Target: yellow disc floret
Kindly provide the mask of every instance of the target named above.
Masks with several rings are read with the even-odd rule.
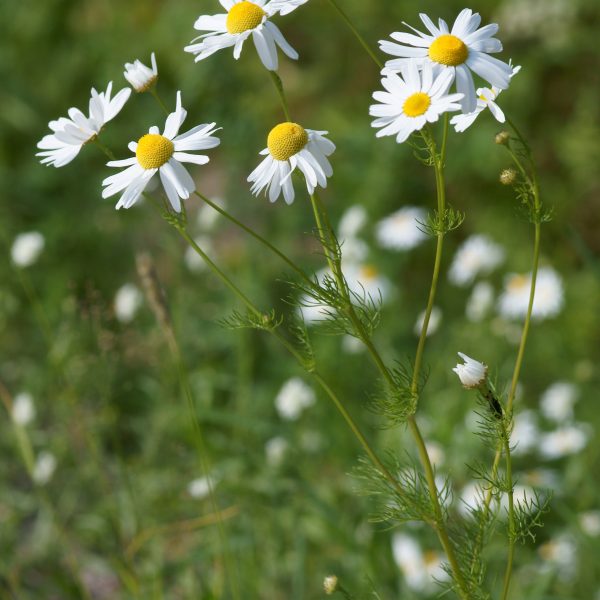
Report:
[[[308,142],[308,135],[305,129],[301,126],[292,122],[284,122],[274,127],[270,132],[268,136],[267,143],[268,149],[272,157],[280,161],[288,160],[292,156],[296,154],[305,147]]]
[[[464,63],[467,59],[469,53],[468,48],[462,40],[455,36],[450,34],[445,34],[440,36],[433,42],[429,48],[429,58],[433,61],[448,66],[457,66]]]
[[[403,105],[403,111],[406,116],[411,117],[415,117],[423,115],[427,110],[431,104],[431,100],[428,94],[422,92],[418,92],[409,96],[405,101]]]
[[[160,167],[170,159],[174,151],[174,145],[172,141],[162,135],[156,134],[146,134],[139,139],[136,151],[136,156],[139,163],[144,169],[154,169]]]
[[[245,0],[236,4],[229,10],[226,21],[226,25],[227,31],[231,34],[238,34],[257,27],[261,22],[266,13],[261,7],[249,1]]]

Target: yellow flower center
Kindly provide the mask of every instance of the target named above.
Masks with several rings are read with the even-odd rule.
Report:
[[[276,126],[270,131],[267,141],[268,150],[273,158],[280,161],[284,161],[296,154],[305,147],[308,142],[308,135],[305,129],[301,126],[292,122],[285,122]]]
[[[529,285],[529,278],[524,275],[515,275],[509,280],[508,287],[511,291],[518,291],[524,288]]]
[[[366,280],[372,280],[376,279],[379,273],[375,267],[371,265],[363,265],[360,270],[360,277]]]
[[[250,1],[245,0],[236,4],[229,10],[226,21],[226,25],[227,31],[231,34],[238,34],[257,27],[261,22],[266,13],[262,8]]]
[[[415,117],[423,115],[427,110],[431,104],[431,100],[428,94],[421,92],[417,92],[408,97],[403,104],[403,111],[406,116],[411,117]]]
[[[145,170],[158,168],[165,164],[171,157],[174,151],[174,145],[172,141],[162,135],[156,134],[146,134],[139,139],[136,151],[136,156],[139,163]]]
[[[429,48],[429,56],[432,61],[449,66],[457,66],[463,63],[467,60],[469,52],[467,47],[462,40],[455,36],[449,34],[445,34],[440,36],[433,42]]]

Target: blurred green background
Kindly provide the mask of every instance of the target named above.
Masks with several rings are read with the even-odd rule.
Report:
[[[62,170],[40,165],[34,154],[48,123],[76,105],[86,111],[90,87],[123,86],[122,63],[157,54],[160,93],[170,107],[179,88],[189,114],[184,129],[211,120],[223,127],[221,144],[206,167],[191,169],[201,193],[224,200],[228,209],[312,271],[324,267],[311,232],[310,206],[299,187],[292,207],[251,196],[244,178],[258,163],[268,130],[281,119],[278,97],[250,42],[236,62],[227,49],[198,64],[182,49],[193,37],[196,16],[221,12],[216,1],[2,0],[0,7],[0,202],[4,259],[0,266],[0,391],[6,407],[22,392],[32,396],[37,416],[24,427],[16,427],[5,409],[0,420],[0,597],[13,599],[120,598],[230,598],[229,581],[236,580],[240,598],[321,598],[323,576],[333,572],[361,599],[374,589],[384,598],[434,597],[437,590],[412,588],[391,554],[394,529],[369,522],[370,499],[357,495],[350,475],[361,451],[343,422],[323,395],[295,421],[286,421],[277,413],[273,400],[288,377],[305,375],[264,333],[227,330],[217,323],[238,306],[214,277],[185,263],[185,246],[149,203],[117,213],[114,199],[101,200],[101,181],[108,173],[102,153],[92,144]],[[539,166],[544,202],[554,207],[554,220],[543,227],[542,260],[562,276],[566,303],[558,316],[534,324],[526,357],[517,411],[529,408],[538,413],[540,395],[555,381],[568,381],[578,392],[574,420],[590,425],[591,438],[584,450],[549,462],[533,449],[516,458],[520,482],[551,475],[556,499],[535,544],[518,547],[513,597],[600,599],[600,529],[588,526],[600,507],[597,392],[600,381],[600,64],[598,53],[600,6],[596,0],[480,0],[471,7],[499,25],[504,57],[524,67],[498,102],[527,136]],[[414,159],[410,147],[375,138],[368,115],[371,92],[379,87],[377,70],[326,0],[311,0],[290,15],[275,20],[301,57],[297,63],[282,57],[280,71],[295,119],[310,128],[329,131],[338,148],[332,159],[335,174],[323,196],[335,223],[352,204],[364,205],[369,219],[359,236],[370,245],[368,261],[393,283],[376,338],[389,363],[415,355],[414,323],[425,304],[433,258],[432,240],[404,254],[380,249],[375,242],[375,223],[403,205],[434,206],[434,175]],[[467,133],[450,137],[447,173],[449,202],[467,215],[463,227],[449,235],[438,303],[444,317],[429,341],[425,359],[432,369],[419,412],[426,435],[443,449],[442,474],[451,473],[457,497],[471,477],[467,464],[484,455],[468,418],[475,399],[461,388],[452,370],[460,350],[488,363],[501,384],[508,382],[516,356],[515,323],[505,322],[494,311],[477,324],[464,317],[470,289],[453,287],[445,276],[457,246],[471,234],[484,233],[506,248],[507,261],[488,278],[498,295],[506,273],[530,271],[532,230],[519,214],[511,190],[498,184],[498,172],[509,165],[508,155],[492,141],[500,125],[485,113]],[[223,219],[207,225],[207,210],[194,198],[187,203],[191,231],[205,236],[211,255],[261,307],[289,311],[283,266]],[[114,295],[126,283],[141,289],[135,261],[140,252],[148,254],[160,279],[189,374],[219,505],[226,513],[221,536],[210,498],[188,486],[203,475],[189,413],[165,339],[146,298],[131,318],[117,318]],[[342,338],[313,334],[321,369],[379,449],[413,452],[403,429],[383,430],[366,405],[377,375],[363,353],[349,352]],[[407,22],[419,28],[419,11],[451,21],[464,4],[454,1],[339,1],[372,46]],[[120,159],[128,155],[126,144],[165,119],[160,108],[148,94],[133,97],[101,136]],[[26,231],[40,231],[46,247],[34,265],[20,269],[10,260],[13,240]],[[48,452],[56,465],[34,485],[21,458],[25,432],[36,460]],[[500,536],[490,546],[490,584],[499,577],[505,556]],[[438,546],[428,530],[403,526],[430,558]],[[538,414],[540,430],[551,432],[556,426]]]

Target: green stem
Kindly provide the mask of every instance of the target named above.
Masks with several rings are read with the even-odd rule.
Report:
[[[267,240],[255,231],[241,222],[227,211],[200,193],[196,191],[193,193],[207,204],[241,229],[250,235],[276,255],[307,283],[314,286],[314,281],[296,264],[287,256]]]
[[[512,462],[510,448],[510,438],[505,426],[503,424],[503,437],[506,459],[506,475],[508,490],[508,499],[509,503],[508,510],[508,520],[509,544],[507,562],[504,579],[502,596],[502,600],[506,600],[508,597],[515,551],[515,536],[516,532],[515,523],[514,500],[514,494],[512,472]]]
[[[152,86],[149,91],[163,110],[167,115],[171,113],[170,112],[168,108],[161,98],[157,91],[155,86]]]
[[[96,137],[94,140],[94,142],[111,161],[116,160],[116,158],[113,152]]]
[[[291,117],[282,82],[280,78],[276,72],[270,70],[268,71],[279,96],[286,121],[290,122],[292,121]]]
[[[336,0],[329,0],[329,2],[334,9],[346,24],[373,61],[378,67],[381,70],[384,66],[382,62],[370,47],[361,34],[360,34],[347,15],[338,4]]]

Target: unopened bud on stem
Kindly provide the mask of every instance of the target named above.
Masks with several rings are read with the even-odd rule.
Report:
[[[506,131],[502,131],[495,135],[495,143],[499,145],[508,145],[508,144],[510,140],[510,133]]]
[[[476,389],[486,382],[488,369],[487,365],[471,358],[464,354],[459,352],[458,354],[464,362],[463,364],[458,364],[453,370],[458,376],[464,387],[468,389]]]
[[[517,171],[511,168],[507,168],[509,169],[504,169],[501,173],[499,178],[500,182],[504,185],[512,185],[516,181],[517,175]]]
[[[323,584],[324,591],[328,595],[332,595],[337,591],[338,587],[338,578],[334,574],[329,576],[325,577]]]

